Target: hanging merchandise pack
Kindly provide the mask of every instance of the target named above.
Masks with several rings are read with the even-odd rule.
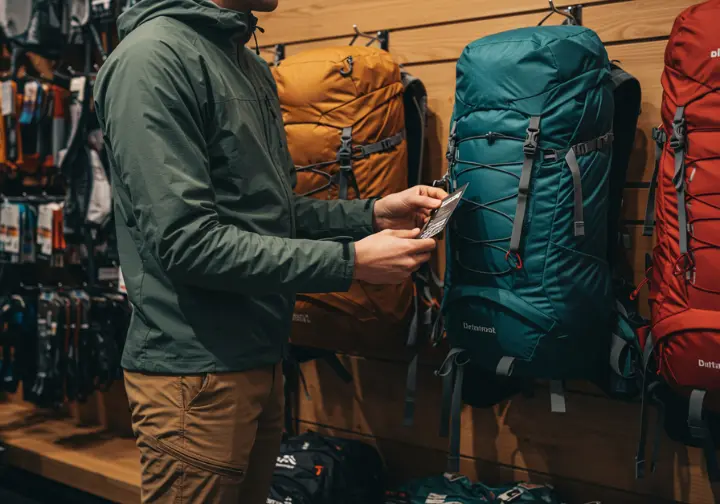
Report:
[[[469,184],[449,229],[443,315],[451,350],[440,372],[445,378],[443,434],[451,422],[451,471],[457,470],[459,443],[459,418],[464,389],[474,389],[474,402],[483,402],[476,396],[488,388],[485,382],[463,384],[464,368],[469,365],[496,380],[549,378],[552,410],[565,411],[563,379],[603,380],[611,356],[631,365],[618,366],[621,379],[636,380],[632,363],[638,350],[634,329],[621,321],[622,309],[614,299],[614,275],[609,256],[609,241],[617,242],[618,226],[609,224],[609,217],[619,219],[621,198],[611,199],[611,187],[623,187],[640,104],[639,89],[616,103],[616,92],[635,80],[610,63],[605,49],[595,32],[579,26],[550,26],[521,29],[489,36],[468,45],[458,62],[457,92],[448,149],[449,171],[445,179],[451,190]],[[613,126],[624,120],[631,122],[627,127]]]
[[[298,196],[327,200],[380,198],[419,183],[423,155],[426,103],[425,90],[421,82],[402,71],[387,51],[373,47],[346,46],[307,51],[280,61],[274,69],[289,149],[296,167],[297,183],[294,189]],[[406,335],[408,330],[429,332],[432,321],[432,295],[426,287],[431,275],[427,271],[398,285],[371,285],[357,280],[346,293],[299,294],[294,316],[291,342],[297,345],[362,354],[383,348],[394,341],[402,348],[404,340],[397,335]]]
[[[646,373],[645,400],[643,404],[641,441],[637,456],[637,474],[642,477],[646,471],[647,403],[653,401],[659,404],[659,418],[672,438],[703,448],[709,477],[714,482],[720,482],[720,468],[716,451],[720,446],[720,282],[718,266],[720,252],[720,112],[720,57],[712,57],[720,43],[717,21],[720,17],[720,0],[712,0],[687,8],[675,21],[666,50],[663,77],[662,125],[652,134],[657,143],[657,160],[646,213],[645,234],[652,235],[653,227],[657,237],[648,274],[650,293],[651,325],[649,334],[642,340]]]

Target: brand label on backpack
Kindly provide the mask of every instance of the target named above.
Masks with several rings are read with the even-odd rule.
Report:
[[[297,464],[295,457],[291,455],[285,455],[277,457],[276,468],[282,468],[291,470],[295,468]]]
[[[311,322],[309,315],[300,313],[294,313],[292,318],[293,322],[297,322],[301,323],[310,324]]]
[[[719,48],[716,50],[711,51],[711,58],[720,58],[720,48]]]
[[[430,493],[426,499],[425,504],[462,504],[457,501],[447,501],[448,496],[442,494]]]
[[[266,504],[293,504],[293,499],[290,497],[286,497],[283,501],[279,501],[272,498],[268,497],[266,501]]]
[[[468,322],[463,322],[463,328],[470,331],[491,334],[496,334],[496,331],[495,327],[480,326],[467,323]]]
[[[718,370],[720,370],[720,362],[705,361],[701,359],[698,359],[698,366],[701,368],[708,368]]]

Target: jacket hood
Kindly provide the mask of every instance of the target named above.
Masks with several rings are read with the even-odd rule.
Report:
[[[250,13],[239,12],[222,8],[209,0],[141,0],[118,17],[118,32],[121,40],[128,36],[131,32],[144,23],[156,18],[164,16],[173,18],[192,26],[197,29],[211,32],[222,37],[232,38],[237,37],[246,43],[252,35],[256,27],[257,18]]]

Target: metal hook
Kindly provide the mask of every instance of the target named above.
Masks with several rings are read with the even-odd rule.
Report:
[[[553,0],[548,0],[549,4],[550,12],[538,23],[538,27],[542,25],[554,14],[558,14],[563,16],[567,18],[564,24],[567,24],[581,26],[581,21],[580,19],[582,6],[580,5],[568,7],[568,13],[558,9],[555,5]]]
[[[354,45],[358,38],[362,37],[368,39],[368,42],[364,45],[367,47],[371,46],[373,43],[377,42],[383,50],[388,50],[389,42],[389,32],[385,30],[379,31],[374,35],[368,34],[359,30],[358,25],[354,24],[353,29],[355,33],[349,44],[350,46]]]

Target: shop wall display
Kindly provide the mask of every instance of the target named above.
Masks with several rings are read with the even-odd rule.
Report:
[[[532,397],[519,397],[488,410],[464,407],[462,419],[461,471],[474,479],[493,484],[518,480],[553,484],[570,504],[596,500],[611,504],[666,503],[711,504],[715,502],[700,450],[675,443],[663,435],[657,472],[637,482],[634,461],[639,429],[639,403],[610,400],[598,389],[586,383],[567,383],[567,413],[550,413],[547,385],[540,383]],[[366,33],[388,30],[390,54],[427,85],[430,112],[427,136],[425,182],[437,180],[447,171],[446,151],[455,91],[455,63],[464,47],[473,40],[501,31],[536,25],[548,12],[548,0],[282,0],[276,13],[258,15],[264,34],[258,33],[261,54],[272,66],[279,43],[288,56],[313,48],[347,44],[353,36],[353,24]],[[356,439],[376,445],[394,482],[441,473],[445,469],[448,441],[438,435],[441,409],[441,380],[434,375],[447,349],[427,350],[421,357],[414,427],[403,426],[406,375],[410,353],[397,341],[364,356],[342,354],[337,356],[354,377],[351,383],[342,382],[328,364],[322,360],[302,364],[308,394],[298,392],[293,414],[300,430]],[[122,383],[116,382],[109,392],[96,392],[85,405],[71,404],[59,413],[40,410],[21,400],[22,390],[0,401],[0,440],[7,445],[7,463],[120,503],[138,502],[140,490],[139,458],[130,429],[130,417]],[[638,284],[644,277],[645,255],[650,252],[653,238],[642,236],[642,225],[655,156],[651,130],[660,123],[661,85],[665,47],[675,17],[696,0],[586,0],[582,2],[582,24],[598,33],[611,58],[641,81],[643,95],[642,110],[624,196],[623,219],[631,239],[630,258]],[[641,291],[640,305],[647,314],[647,290]],[[555,15],[546,24],[560,24],[565,18]],[[566,9],[572,2],[560,0],[556,6]],[[655,435],[651,418],[650,440]]]

